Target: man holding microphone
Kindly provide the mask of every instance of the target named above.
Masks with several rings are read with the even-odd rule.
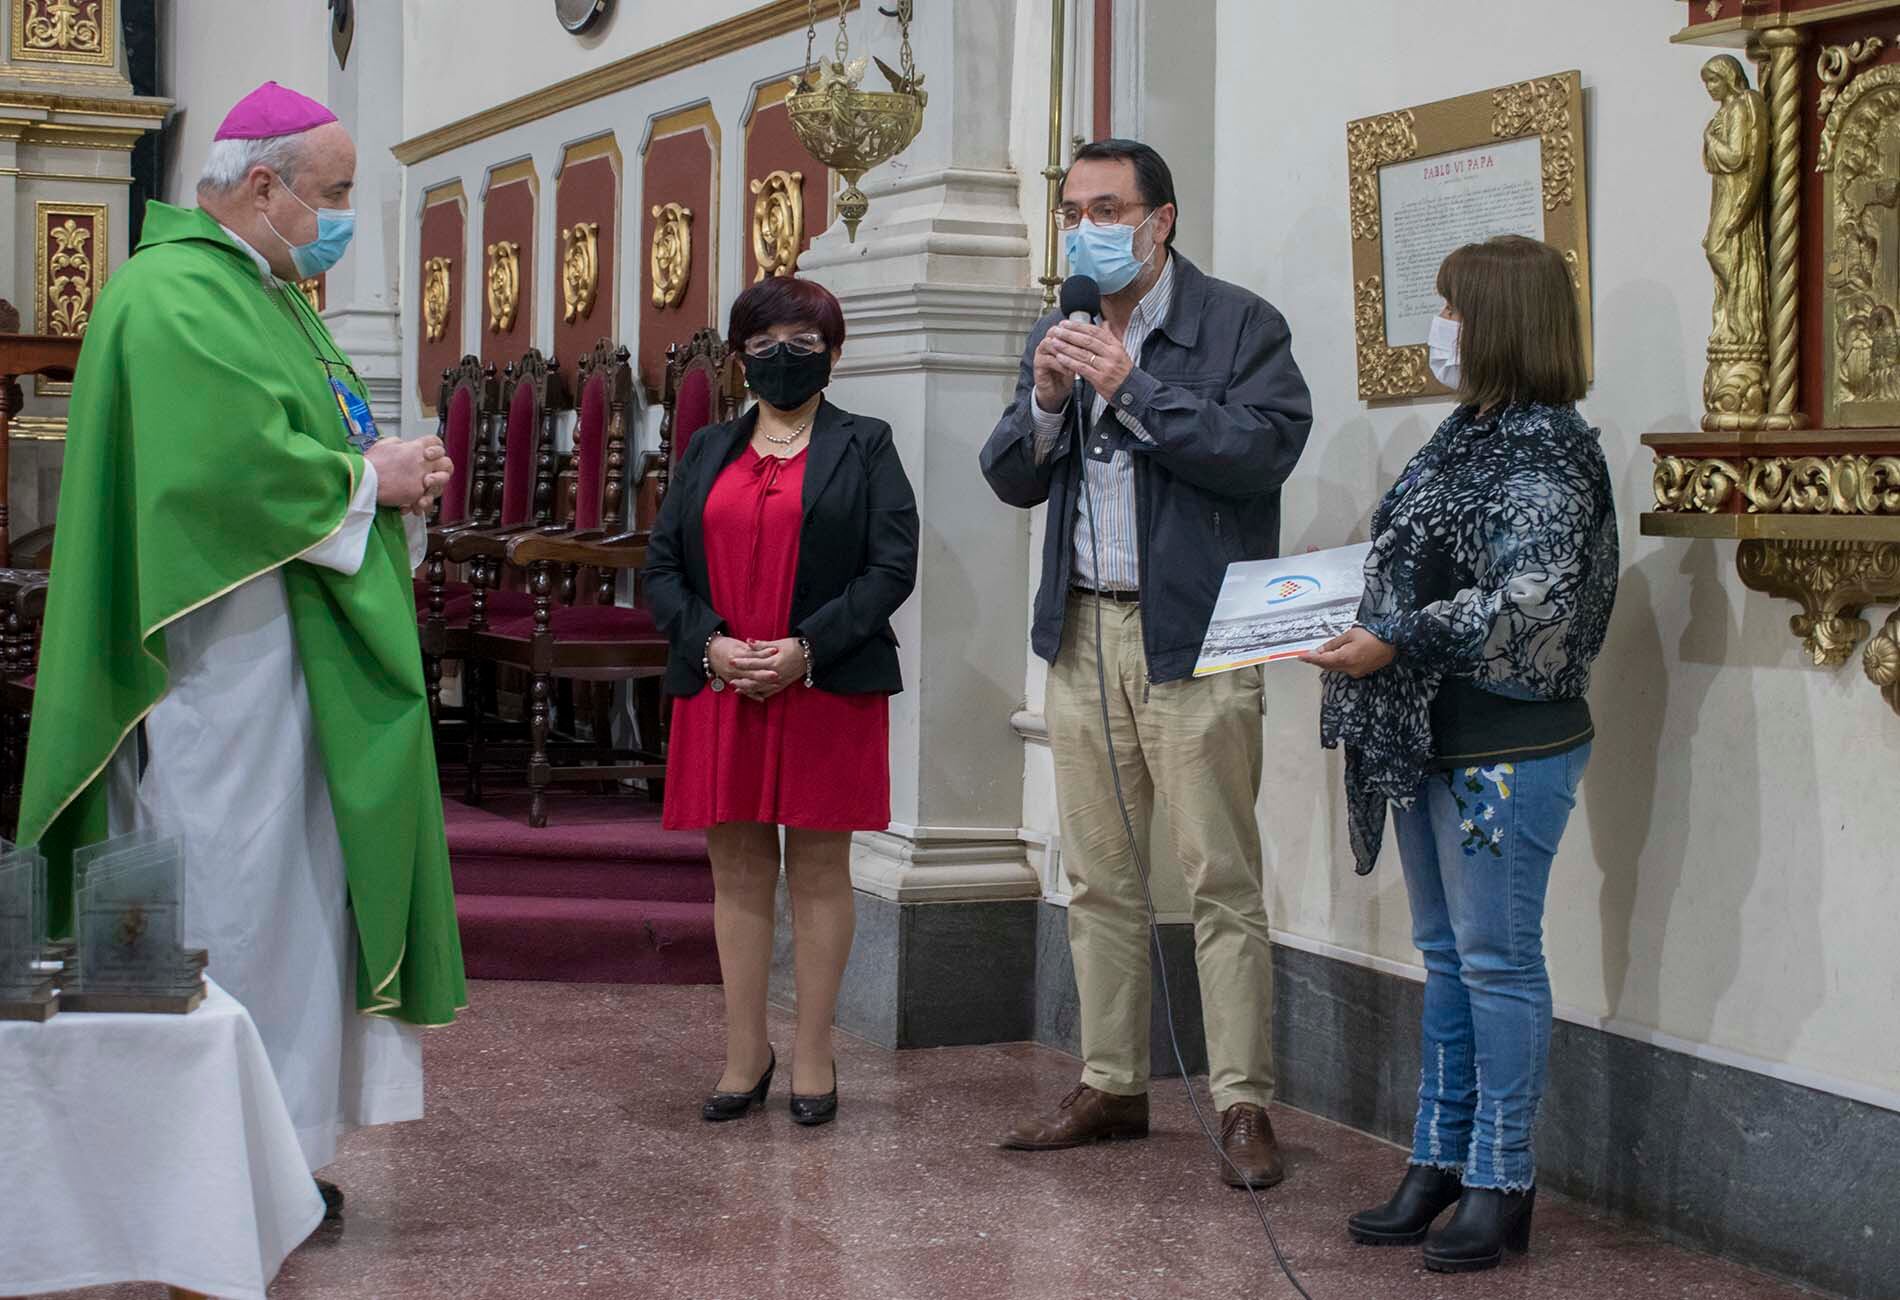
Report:
[[[1040,1151],[1147,1135],[1151,979],[1146,894],[1125,830],[1111,762],[1139,839],[1145,841],[1155,800],[1166,806],[1173,847],[1190,888],[1212,1093],[1221,1115],[1222,1178],[1231,1185],[1274,1186],[1285,1170],[1265,1109],[1273,1097],[1271,962],[1256,808],[1262,769],[1262,674],[1257,666],[1195,681],[1192,672],[1228,563],[1278,554],[1280,488],[1296,464],[1311,426],[1311,405],[1283,317],[1259,296],[1209,276],[1171,249],[1178,210],[1170,170],[1154,149],[1114,138],[1080,148],[1065,178],[1059,212],[1070,271],[1100,286],[1101,323],[1045,317],[1028,339],[1015,396],[980,455],[983,473],[1000,500],[1023,509],[1049,503],[1042,578],[1033,614],[1032,648],[1050,664],[1046,704],[1066,873],[1070,881],[1069,933],[1081,1005],[1082,1081],[1048,1114],[1018,1123],[1002,1145]],[[1103,732],[1104,693],[1114,747]]]

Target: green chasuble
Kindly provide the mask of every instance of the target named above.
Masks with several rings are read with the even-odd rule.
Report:
[[[398,511],[378,510],[360,570],[348,576],[298,559],[341,529],[365,464],[352,447],[320,353],[343,382],[355,383],[321,320],[294,288],[262,283],[257,263],[205,213],[152,202],[138,251],[104,288],[90,322],[72,395],[49,593],[18,837],[48,854],[55,932],[71,926],[71,851],[107,835],[106,765],[168,687],[165,626],[261,575],[280,568],[346,867],[351,913],[358,938],[357,1006],[421,1025],[447,1024],[465,1003],[465,986],[404,529]]]

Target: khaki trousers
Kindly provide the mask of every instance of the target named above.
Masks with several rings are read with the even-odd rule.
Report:
[[[1262,894],[1262,851],[1255,811],[1263,765],[1262,672],[1258,666],[1205,678],[1148,686],[1139,607],[1071,593],[1059,656],[1049,675],[1045,711],[1053,758],[1065,873],[1071,886],[1069,934],[1080,999],[1084,1083],[1101,1091],[1129,1096],[1147,1091],[1150,1059],[1151,969],[1147,908],[1108,770],[1097,671],[1094,618],[1099,603],[1109,711],[1116,761],[1138,839],[1145,847],[1156,799],[1166,809],[1173,847],[1190,890],[1211,1088],[1216,1107],[1272,1101],[1275,1080],[1271,1038],[1272,976],[1268,919]]]

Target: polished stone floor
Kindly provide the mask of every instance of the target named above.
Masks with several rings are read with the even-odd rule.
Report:
[[[1178,1081],[1157,1085],[1154,1136],[1145,1142],[1050,1154],[1001,1152],[992,1140],[1022,1108],[1053,1102],[1077,1074],[1073,1060],[1032,1045],[894,1053],[840,1036],[841,1120],[817,1131],[796,1128],[783,1110],[789,1069],[782,1069],[770,1110],[719,1128],[700,1123],[696,1103],[718,1072],[718,988],[477,983],[464,1021],[428,1038],[429,1118],[356,1135],[329,1172],[350,1197],[346,1226],[321,1232],[287,1261],[272,1299],[449,1297],[494,1300],[597,1295],[632,1300],[1067,1300],[1261,1300],[1295,1294],[1278,1273],[1244,1195],[1220,1187]],[[1264,1196],[1281,1240],[1314,1300],[1488,1300],[1614,1296],[1790,1300],[1808,1293],[1551,1200],[1540,1204],[1532,1254],[1490,1274],[1448,1278],[1422,1271],[1415,1250],[1353,1248],[1342,1230],[1347,1212],[1388,1192],[1403,1159],[1394,1148],[1302,1113],[1281,1109],[1272,1118],[1293,1165],[1288,1181]],[[156,1300],[165,1288],[128,1286],[73,1294],[73,1300]],[[775,1040],[790,1044],[790,1018],[775,1015]]]

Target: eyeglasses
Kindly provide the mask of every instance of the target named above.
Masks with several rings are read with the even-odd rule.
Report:
[[[802,332],[782,341],[767,335],[759,335],[747,341],[744,348],[747,355],[756,359],[763,359],[776,355],[781,347],[789,354],[795,356],[810,356],[826,350],[823,337],[816,332]]]
[[[1098,226],[1122,225],[1124,215],[1141,209],[1147,205],[1138,202],[1124,205],[1119,199],[1105,198],[1096,200],[1085,209],[1076,204],[1064,203],[1053,210],[1052,217],[1058,229],[1065,231],[1077,229],[1084,218]]]

